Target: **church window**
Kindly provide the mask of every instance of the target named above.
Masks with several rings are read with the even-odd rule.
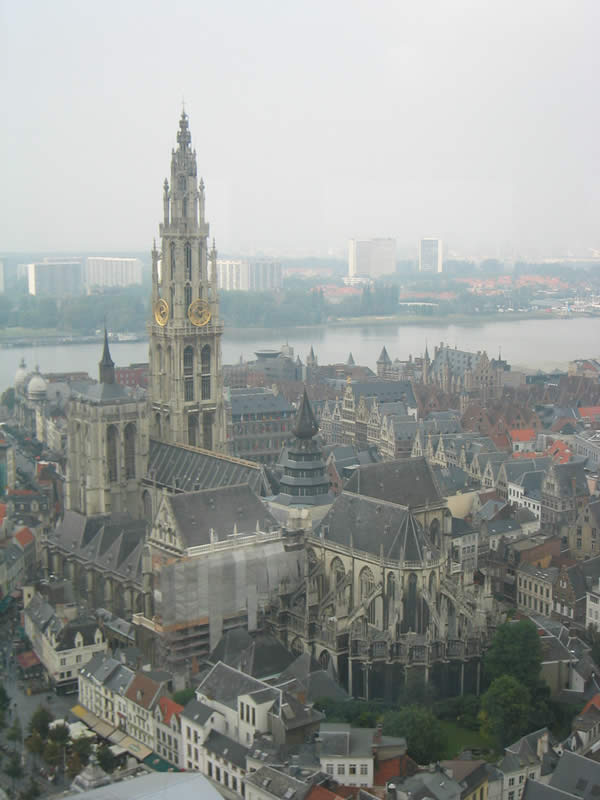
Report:
[[[201,353],[202,399],[205,400],[210,399],[211,393],[211,351],[209,345],[205,345],[202,349]]]
[[[185,307],[188,308],[192,301],[192,288],[190,284],[186,284],[184,289],[185,297]]]
[[[194,388],[193,377],[185,377],[184,380],[184,397],[185,401],[194,401]]]
[[[193,414],[188,416],[188,444],[192,446],[196,446],[197,442],[198,420],[197,415]]]
[[[135,463],[136,459],[136,427],[134,423],[129,423],[125,429],[125,462],[126,478],[135,478],[136,472],[136,467]]]
[[[175,277],[175,266],[176,262],[175,253],[175,243],[171,241],[170,248],[170,278],[172,282]]]
[[[331,575],[333,579],[334,586],[338,586],[344,579],[345,575],[345,570],[342,561],[336,556],[331,563]]]
[[[185,219],[186,218],[188,214],[188,198],[184,196],[182,206],[182,215]]]
[[[198,270],[200,279],[202,280],[203,276],[202,269],[203,271],[203,262],[202,247],[202,243],[200,243],[198,247]]]
[[[173,313],[175,302],[175,290],[173,286],[171,286],[170,291],[170,305],[171,313]]]
[[[117,455],[118,439],[118,433],[116,427],[111,425],[107,430],[107,453],[108,475],[110,483],[118,480],[118,459]]]
[[[161,418],[160,413],[156,413],[155,418],[155,434],[158,439],[162,438],[161,437]]]
[[[193,375],[194,358],[194,354],[192,346],[187,346],[184,350],[183,358],[184,374],[185,376],[189,376]]]
[[[212,414],[206,412],[203,416],[203,446],[205,449],[212,450]]]
[[[360,595],[361,601],[371,594],[375,586],[374,576],[371,570],[368,567],[364,567],[360,574]]]
[[[191,281],[192,277],[192,250],[191,245],[188,241],[185,246],[185,274],[186,280]]]
[[[186,187],[186,180],[185,175],[180,175],[178,178],[178,189],[181,191],[185,191]]]
[[[158,372],[162,374],[163,368],[163,353],[162,348],[159,344],[156,349],[157,358]]]

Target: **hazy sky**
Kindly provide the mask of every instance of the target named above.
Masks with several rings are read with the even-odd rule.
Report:
[[[207,195],[207,215],[220,252],[257,251],[284,253],[343,251],[349,237],[392,236],[409,247],[422,236],[441,236],[456,253],[584,253],[600,244],[600,0],[409,0],[357,2],[326,0],[191,0],[156,2],[149,0],[0,0],[1,175],[0,250],[148,250],[158,230],[162,206],[162,183],[168,172],[183,95]]]

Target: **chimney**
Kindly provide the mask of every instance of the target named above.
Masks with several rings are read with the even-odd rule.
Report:
[[[382,739],[382,723],[377,723],[376,728],[374,732],[372,741],[374,747],[380,746]]]
[[[549,735],[547,729],[539,738],[537,742],[537,755],[540,760],[542,759],[543,755],[547,753],[549,749]]]

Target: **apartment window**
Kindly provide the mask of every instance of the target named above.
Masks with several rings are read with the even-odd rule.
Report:
[[[508,794],[508,800],[515,800],[515,791],[510,791]]]
[[[523,775],[519,775],[519,784],[523,783],[525,778],[525,776]]]
[[[194,757],[195,761],[197,761],[199,760],[198,749],[199,748],[194,748]]]
[[[220,767],[216,766],[215,767],[215,777],[218,782],[221,782],[221,771]]]
[[[508,782],[509,786],[514,786],[515,784],[515,779],[514,777],[510,777]]]
[[[337,774],[340,775],[345,775],[345,765],[343,764],[338,764],[337,767]]]
[[[237,791],[238,786],[237,785],[237,778],[234,776],[233,775],[231,780],[232,784],[232,789],[235,791]]]
[[[81,663],[82,659],[82,657],[81,655],[77,655],[76,658],[76,663]]]
[[[209,761],[208,764],[208,769],[207,769],[209,778],[210,777],[212,777],[213,773],[213,767],[212,762]]]
[[[225,770],[223,774],[224,780],[224,785],[228,787],[229,785],[229,775]]]
[[[361,764],[360,767],[360,774],[363,775],[367,775],[368,773],[368,765],[366,764]]]
[[[254,727],[256,724],[256,716],[255,712],[256,710],[253,706],[252,711],[252,726]]]
[[[334,775],[334,766],[332,763],[328,763],[327,765],[326,763],[326,770],[327,774],[332,775]]]
[[[61,658],[60,661],[60,666],[65,666],[66,664],[66,658]]]
[[[531,772],[530,774],[529,772],[529,778],[533,780],[535,779],[535,772]]]
[[[240,702],[240,717],[243,721],[244,717],[244,703],[242,702]]]
[[[349,775],[356,775],[357,773],[356,764],[350,764],[349,767]]]
[[[188,757],[191,757],[192,753],[191,743],[190,745],[188,742],[187,749],[187,753]]]

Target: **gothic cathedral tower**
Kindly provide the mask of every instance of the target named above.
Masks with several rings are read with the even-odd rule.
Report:
[[[205,219],[204,181],[197,182],[196,152],[192,148],[187,116],[184,110],[180,118],[177,149],[172,151],[170,184],[165,179],[163,196],[164,218],[160,226],[161,248],[152,251],[152,318],[149,324],[149,389],[152,437],[166,442],[197,446],[212,450],[224,451],[226,442],[225,410],[223,396],[221,353],[221,339],[223,324],[219,319],[215,246],[208,251],[209,226]]]

